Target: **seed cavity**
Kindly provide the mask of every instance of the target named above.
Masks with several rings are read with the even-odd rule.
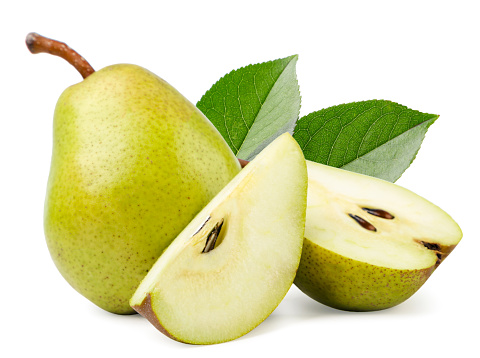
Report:
[[[348,215],[352,218],[362,227],[367,230],[371,231],[376,232],[377,230],[371,223],[362,218],[357,215],[356,215],[349,213]]]
[[[394,219],[394,216],[388,212],[384,210],[380,209],[377,209],[362,207],[363,208],[361,209],[370,214],[381,218],[390,220]]]
[[[192,236],[194,236],[200,232],[206,224],[211,218],[209,215],[207,218],[196,231]]]
[[[215,225],[209,233],[207,237],[205,246],[203,250],[202,249],[202,253],[207,253],[213,250],[215,247],[216,242],[219,235],[221,231],[221,229],[223,225],[224,220],[222,218],[221,221],[216,223]]]

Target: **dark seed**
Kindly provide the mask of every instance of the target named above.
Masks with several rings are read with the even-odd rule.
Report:
[[[202,249],[202,253],[207,253],[215,248],[215,245],[223,224],[223,218],[222,221],[218,223],[216,223],[212,230],[210,232],[207,237],[205,246],[203,250]]]
[[[421,244],[427,248],[427,249],[435,251],[440,251],[440,246],[437,244],[430,243],[422,241],[420,241],[420,245]]]
[[[377,230],[373,225],[364,219],[356,215],[352,214],[347,214],[352,218],[361,226],[365,229],[366,229],[370,231],[376,232]]]
[[[363,210],[370,214],[384,219],[388,219],[389,220],[394,219],[394,216],[390,214],[390,213],[386,211],[381,209],[378,209],[366,208],[365,207],[361,209]]]

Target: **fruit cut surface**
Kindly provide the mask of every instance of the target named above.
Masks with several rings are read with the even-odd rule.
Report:
[[[307,212],[307,221],[305,235],[311,241],[326,249],[353,259],[375,265],[397,269],[422,269],[432,266],[437,260],[442,251],[450,252],[450,247],[456,245],[461,235],[461,230],[448,214],[427,200],[404,188],[386,181],[313,163],[308,161],[309,181]]]

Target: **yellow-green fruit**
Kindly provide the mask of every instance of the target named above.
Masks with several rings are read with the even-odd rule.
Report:
[[[81,82],[65,90],[57,104],[54,117],[54,144],[45,207],[45,235],[51,255],[59,271],[76,290],[97,305],[108,311],[121,314],[134,313],[128,302],[140,282],[166,247],[193,218],[240,170],[238,162],[226,143],[214,127],[195,107],[170,85],[152,73],[138,66],[123,64],[107,67],[94,73]]]
[[[312,298],[326,305],[343,310],[366,311],[379,310],[392,307],[404,301],[416,292],[419,287],[425,282],[434,270],[434,266],[419,270],[398,270],[372,265],[345,257],[323,248],[308,239],[305,239],[302,253],[301,264],[295,280],[296,285],[305,293]]]
[[[403,302],[416,292],[460,241],[462,233],[459,227],[449,215],[430,202],[406,189],[386,181],[307,161],[308,175],[308,194],[304,246],[295,284],[305,293],[317,301],[335,308],[354,311],[367,311],[385,309]]]

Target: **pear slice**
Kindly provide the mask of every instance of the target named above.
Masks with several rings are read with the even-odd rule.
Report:
[[[295,283],[303,292],[319,302],[338,309],[356,311],[365,311],[385,309],[401,303],[414,294],[463,237],[460,228],[450,216],[432,203],[408,190],[389,182],[363,175],[307,161],[308,175],[308,198],[304,248]]]
[[[293,138],[288,133],[279,137],[266,148],[235,177],[192,221],[164,252],[141,283],[130,302],[131,306],[150,321],[154,326],[171,338],[183,342],[195,344],[213,344],[232,340],[245,334],[262,322],[278,305],[292,285],[301,256],[305,219],[307,187],[307,171],[303,153]]]

